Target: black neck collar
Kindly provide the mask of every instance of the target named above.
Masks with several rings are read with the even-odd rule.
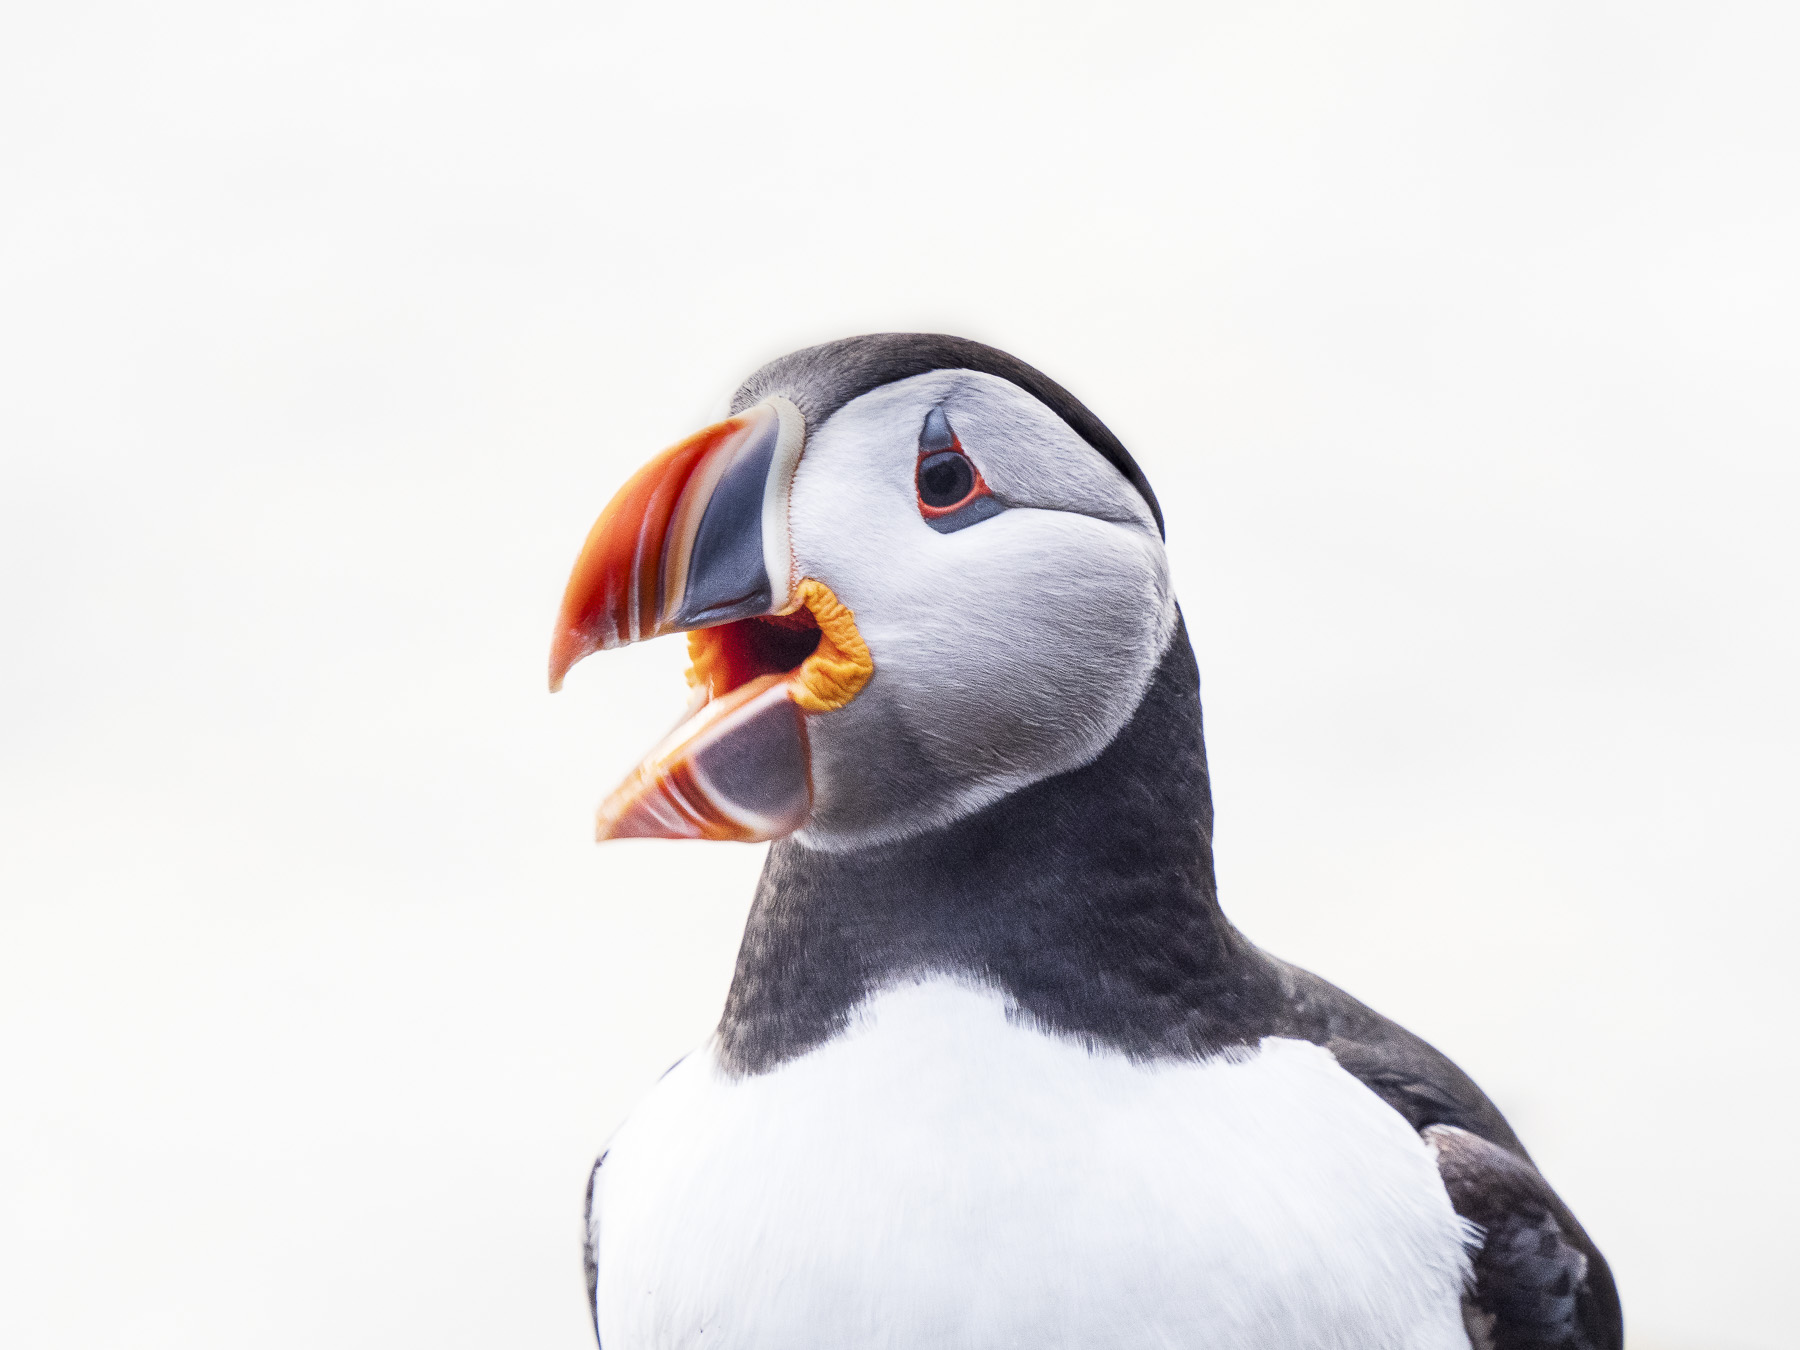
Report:
[[[722,1063],[740,1073],[761,1073],[830,1039],[871,992],[894,982],[933,973],[958,974],[994,984],[1027,1016],[1052,1031],[1140,1058],[1201,1056],[1258,1040],[1281,1001],[1279,977],[1271,964],[1232,928],[1218,908],[1211,845],[1212,812],[1196,667],[1184,625],[1179,625],[1142,701],[1115,741],[1091,764],[1030,786],[948,827],[889,844],[842,853],[820,852],[786,839],[772,846],[751,912],[719,1032]]]

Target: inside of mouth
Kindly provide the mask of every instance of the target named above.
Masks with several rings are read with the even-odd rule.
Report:
[[[791,614],[751,618],[688,633],[690,663],[688,682],[695,691],[697,703],[714,701],[764,675],[793,674],[816,652],[824,635],[811,609],[803,606]]]

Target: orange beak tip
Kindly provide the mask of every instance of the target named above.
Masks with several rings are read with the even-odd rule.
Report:
[[[597,650],[597,645],[577,628],[571,625],[560,626],[553,641],[548,670],[550,691],[554,693],[560,690],[569,671],[585,657]]]

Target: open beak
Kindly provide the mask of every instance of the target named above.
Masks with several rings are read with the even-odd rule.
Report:
[[[789,834],[803,825],[813,803],[806,719],[847,705],[874,671],[853,615],[820,580],[795,577],[787,529],[788,493],[806,433],[798,408],[774,397],[694,435],[659,455],[631,478],[601,513],[576,561],[557,620],[550,660],[550,688],[559,689],[568,670],[586,655],[666,633],[688,632],[695,705],[687,719],[656,747],[600,808],[597,836],[765,840]]]

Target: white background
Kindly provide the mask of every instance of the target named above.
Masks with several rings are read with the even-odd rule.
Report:
[[[585,1346],[578,1212],[589,1160],[632,1101],[715,1020],[761,851],[727,845],[589,844],[590,810],[682,706],[679,641],[589,661],[555,700],[543,688],[550,619],[585,527],[632,467],[704,422],[750,368],[795,346],[864,330],[944,329],[996,342],[1065,382],[1120,433],[1156,484],[1205,683],[1225,905],[1254,939],[1329,976],[1454,1055],[1498,1100],[1614,1264],[1637,1350],[1790,1346],[1800,1172],[1790,1006],[1796,925],[1796,545],[1800,36],[1792,6],[1688,3],[1002,5],[19,4],[0,31],[0,814],[0,1340],[10,1347]]]

